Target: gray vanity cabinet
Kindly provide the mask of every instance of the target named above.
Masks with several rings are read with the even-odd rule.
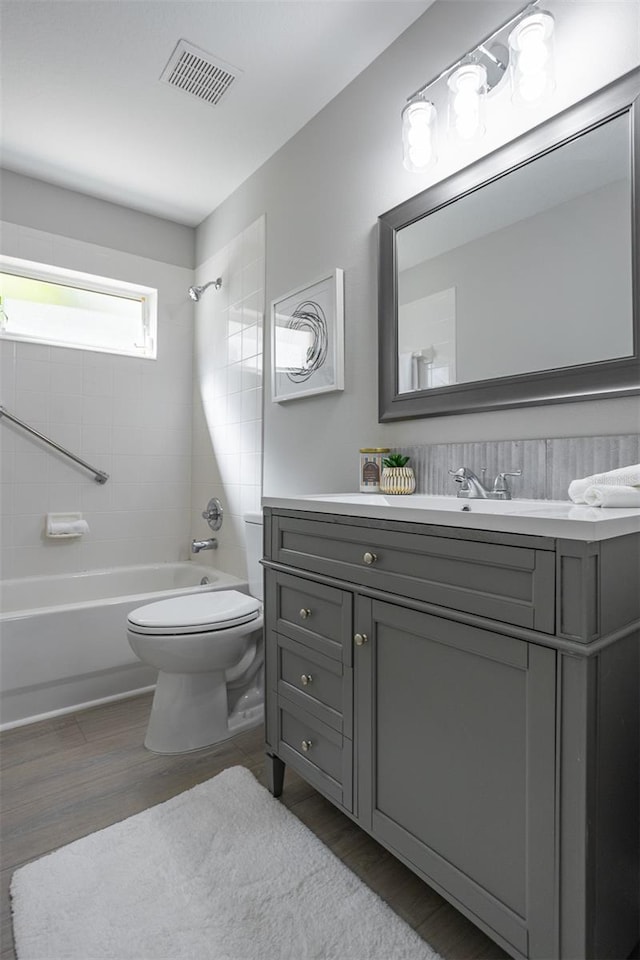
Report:
[[[266,581],[266,679],[270,692],[266,699],[267,726],[279,757],[299,771],[306,779],[347,811],[352,812],[353,774],[352,730],[353,726],[352,629],[353,595],[349,592],[280,572],[269,572]]]
[[[620,958],[628,955],[638,938],[639,681],[638,536],[614,538],[600,544],[265,508],[266,736],[270,788],[279,795],[287,763],[517,958]]]
[[[361,598],[357,604],[356,627],[367,634],[367,642],[356,649],[359,821],[379,839],[430,878],[432,884],[481,917],[524,955],[553,957],[554,891],[547,878],[553,873],[554,851],[555,712],[555,655],[552,650],[384,602]],[[537,943],[528,944],[528,929],[536,930]]]

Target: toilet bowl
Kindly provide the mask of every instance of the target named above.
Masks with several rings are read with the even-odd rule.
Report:
[[[144,745],[153,752],[169,754],[186,752],[216,743],[259,723],[263,714],[263,650],[262,581],[259,561],[262,553],[262,518],[259,513],[245,516],[250,589],[255,596],[232,590],[212,591],[152,603],[132,611],[127,619],[127,635],[131,648],[140,660],[158,670],[158,678]]]

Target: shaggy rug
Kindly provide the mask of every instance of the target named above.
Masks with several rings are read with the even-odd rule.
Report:
[[[438,960],[434,951],[242,767],[234,767],[166,802],[70,844],[14,872],[11,889],[16,947],[19,960],[99,960],[361,960]]]

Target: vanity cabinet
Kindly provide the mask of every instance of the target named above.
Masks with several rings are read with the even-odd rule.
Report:
[[[530,536],[265,508],[266,739],[271,790],[279,795],[287,763],[517,958],[627,957],[638,938],[638,722],[638,537],[634,535],[592,544]]]

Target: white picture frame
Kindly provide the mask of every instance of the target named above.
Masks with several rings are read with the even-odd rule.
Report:
[[[344,390],[344,271],[337,267],[332,273],[310,284],[297,288],[271,302],[271,402],[279,403],[319,394]]]

